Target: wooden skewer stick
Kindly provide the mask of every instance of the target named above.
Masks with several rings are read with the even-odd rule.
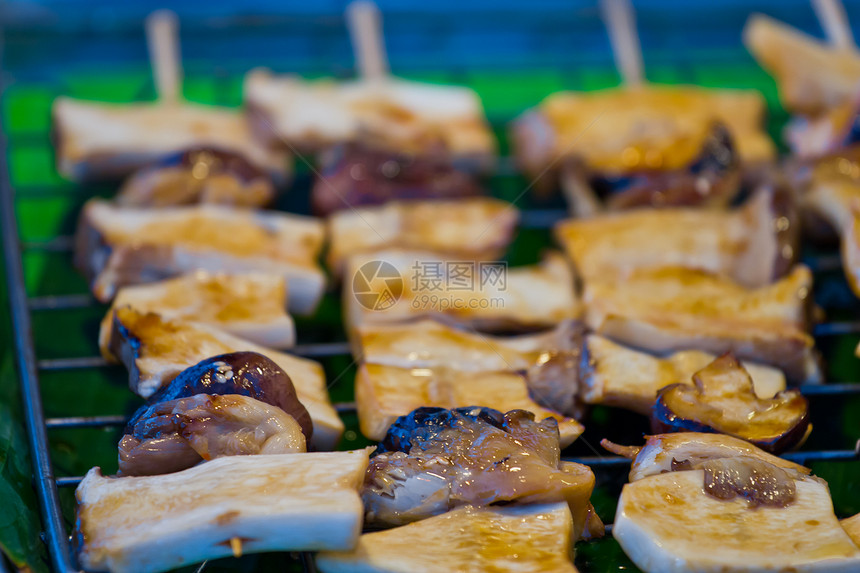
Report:
[[[242,540],[238,537],[234,537],[230,539],[230,547],[234,557],[238,558],[242,556],[243,552],[243,547]]]
[[[383,40],[381,18],[378,8],[373,2],[365,0],[356,0],[347,6],[347,22],[354,51],[356,55],[359,73],[364,79],[374,81],[382,80],[389,75],[389,68]]]
[[[855,45],[853,34],[845,13],[844,7],[839,0],[813,0],[812,4],[818,19],[821,24],[830,43],[832,45],[838,49],[847,50],[854,49]]]
[[[175,13],[168,10],[159,10],[150,14],[146,20],[145,25],[148,47],[158,100],[167,103],[178,103],[181,99],[182,69],[178,38],[178,21]]]
[[[631,87],[638,87],[644,83],[644,66],[639,38],[635,20],[635,15],[630,0],[601,0],[601,10],[604,22],[607,28],[611,43],[616,66],[621,76],[623,83]]]

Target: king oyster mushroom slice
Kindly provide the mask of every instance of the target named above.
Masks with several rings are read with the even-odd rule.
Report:
[[[717,357],[713,354],[697,350],[683,350],[661,357],[623,346],[597,334],[587,334],[584,339],[581,364],[579,372],[583,401],[590,404],[601,404],[626,408],[642,414],[649,415],[660,390],[669,385],[679,383],[691,384],[693,374],[705,367]],[[779,369],[755,363],[744,362],[743,366],[750,374],[753,380],[755,393],[759,398],[769,398],[786,389],[785,375]]]
[[[250,271],[268,272],[283,276],[289,285],[289,310],[301,314],[311,314],[318,304],[325,286],[325,276],[317,260],[323,245],[325,230],[322,222],[311,217],[211,204],[154,208],[118,206],[99,199],[91,199],[82,208],[75,239],[75,264],[90,281],[93,294],[102,302],[110,301],[121,286],[151,282],[198,270],[240,273]]]
[[[849,285],[856,296],[860,297],[860,198],[852,205],[850,222],[842,237],[841,246],[843,269]]]
[[[860,513],[859,513],[851,517],[840,520],[841,525],[857,545],[860,546]]]
[[[860,78],[860,57],[852,50],[842,50],[829,46],[814,38],[770,17],[760,14],[755,14],[749,18],[744,30],[744,42],[754,57],[776,80],[779,86],[779,95],[786,108],[795,112],[813,116],[818,115],[855,97],[857,83]]]
[[[314,423],[313,445],[320,449],[334,449],[344,429],[343,423],[332,406],[326,387],[325,376],[321,365],[314,361],[259,346],[221,331],[211,326],[180,320],[167,320],[155,313],[141,313],[126,306],[114,311],[114,325],[105,359],[114,362],[122,362],[129,371],[129,385],[133,392],[147,399],[163,387],[167,386],[186,369],[213,356],[245,351],[265,356],[277,365],[291,380],[301,403],[306,407]]]
[[[259,169],[263,170],[281,182],[287,179],[290,165],[289,156],[283,151],[271,149],[253,136],[247,116],[239,110],[184,102],[178,105],[174,102],[119,104],[85,101],[59,96],[52,104],[52,113],[58,169],[63,176],[76,181],[100,179],[113,179],[130,173],[167,154],[199,146],[216,148],[240,154]]]
[[[480,404],[503,411],[524,410],[534,414],[539,420],[552,419],[558,426],[563,447],[567,447],[584,431],[584,427],[575,419],[540,405],[530,393],[528,373],[507,371],[495,372],[464,372],[442,368],[403,368],[378,364],[361,364],[356,375],[355,397],[361,431],[367,438],[380,440],[384,437],[390,425],[399,418],[420,407],[460,408]]]
[[[623,176],[643,170],[675,170],[690,164],[695,158],[716,121],[728,127],[743,162],[747,164],[772,160],[775,154],[774,144],[761,127],[766,105],[760,93],[753,90],[718,90],[687,86],[658,86],[653,84],[630,89],[612,89],[589,93],[557,92],[548,97],[535,108],[528,110],[512,123],[511,140],[518,163],[522,169],[534,176],[547,170],[551,176],[560,159],[580,161],[591,170]],[[539,177],[540,180],[555,181],[550,177]]]
[[[731,135],[724,125],[718,123],[714,125],[701,147],[700,153],[685,166],[667,171],[644,169],[627,174],[607,173],[590,170],[580,161],[568,161],[562,168],[560,179],[572,216],[587,217],[605,210],[622,210],[644,207],[664,208],[697,206],[707,208],[725,208],[740,191],[740,162]]]
[[[127,286],[120,289],[101,325],[99,341],[103,353],[107,353],[113,326],[114,313],[119,307],[129,306],[142,313],[154,312],[167,319],[182,319],[209,324],[234,335],[271,348],[289,348],[295,344],[295,327],[292,317],[286,312],[287,298],[286,280],[280,275],[264,273],[247,273],[237,274],[197,271],[177,278],[141,285]]]
[[[754,289],[744,287],[724,277],[679,267],[635,270],[623,280],[597,279],[587,281],[583,298],[586,324],[596,333],[627,345],[658,354],[694,349],[717,354],[732,351],[738,358],[774,366],[782,370],[791,383],[816,383],[822,379],[813,337],[809,334],[812,274],[804,265],[796,265],[786,277],[772,284]]]
[[[811,430],[807,401],[797,389],[783,391],[768,399],[757,398],[753,390],[753,382],[748,373],[731,354],[724,354],[693,375],[694,386],[686,384],[673,384],[661,389],[651,412],[652,430],[658,433],[680,431],[719,432],[742,438],[769,452],[778,453],[802,444]]]
[[[446,155],[475,169],[487,169],[497,152],[497,144],[483,111],[480,99],[473,90],[460,86],[441,86],[388,77],[383,82],[362,80],[339,82],[329,80],[307,81],[293,75],[275,75],[264,69],[255,69],[246,74],[243,87],[245,104],[257,138],[272,147],[315,153],[336,144],[361,140],[373,142],[387,149],[425,153],[433,149],[443,149]]]
[[[835,516],[826,482],[810,475],[809,469],[772,455],[742,440],[721,434],[679,433],[650,436],[643,448],[618,446],[604,440],[603,445],[614,452],[634,458],[629,483],[623,487],[612,532],[627,554],[645,573],[688,571],[711,573],[761,571],[848,572],[860,567],[860,550],[840,526]],[[792,531],[792,541],[774,551],[773,541],[786,531]]]
[[[633,562],[646,573],[735,573],[755,571],[838,572],[856,571],[860,565],[860,551],[836,519],[827,485],[822,480],[796,475],[792,477],[784,470],[757,460],[771,471],[745,467],[743,458],[721,458],[721,466],[710,471],[727,471],[728,475],[711,479],[723,484],[718,492],[708,491],[707,471],[714,460],[705,463],[706,469],[673,472],[650,476],[625,485],[620,497],[612,534]],[[763,487],[765,491],[749,495],[750,483],[753,489]],[[773,501],[765,504],[750,503],[749,499]],[[790,540],[785,539],[786,532],[790,532]],[[732,493],[727,495],[726,485]]]
[[[797,255],[794,215],[784,189],[776,186],[763,187],[742,207],[729,211],[694,208],[638,209],[603,214],[588,218],[566,220],[556,226],[555,235],[588,287],[592,280],[621,281],[635,271],[675,266],[730,277],[740,284],[750,287],[761,287],[784,275],[790,268]]]
[[[338,212],[327,219],[330,242],[327,257],[328,266],[338,275],[342,275],[349,257],[356,253],[372,252],[394,248],[415,249],[438,253],[456,260],[476,260],[493,261],[502,256],[513,238],[520,212],[513,204],[491,198],[467,198],[456,200],[392,201],[380,206],[355,208]]]
[[[366,324],[357,329],[355,354],[366,363],[417,369],[441,369],[459,372],[524,372],[530,396],[541,406],[575,418],[581,415],[581,404],[578,397],[580,353],[582,342],[582,325],[574,321],[564,321],[553,329],[533,334],[514,336],[494,336],[430,319],[421,319],[411,322],[387,324]]]
[[[316,564],[323,573],[351,573],[359,571],[367,573],[446,573],[453,571],[476,573],[489,571],[509,573],[577,573],[571,561],[573,548],[571,540],[572,519],[568,506],[563,503],[533,505],[477,508],[465,507],[397,528],[362,535],[354,549],[344,552],[324,551],[317,556]]]
[[[560,253],[548,251],[539,264],[507,268],[505,262],[456,259],[428,251],[413,251],[401,249],[390,249],[371,253],[359,253],[349,259],[344,281],[353,288],[343,288],[345,318],[350,339],[355,340],[356,329],[362,325],[400,322],[430,317],[484,331],[502,332],[529,331],[552,327],[566,320],[579,318],[582,308],[575,289],[574,276],[569,264]],[[392,281],[364,281],[368,274],[372,274],[387,263],[386,272],[392,270]]]
[[[156,573],[211,559],[237,554],[276,551],[350,550],[354,547],[361,531],[363,507],[358,493],[368,461],[367,450],[341,452],[222,457],[179,472],[166,475],[116,478],[103,476],[99,468],[91,469],[77,488],[77,538],[80,545],[79,562],[85,570],[118,573]]]

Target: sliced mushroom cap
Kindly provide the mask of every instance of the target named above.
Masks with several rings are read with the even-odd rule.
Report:
[[[739,497],[745,498],[752,507],[764,506],[785,507],[794,501],[796,493],[795,480],[796,474],[753,457],[740,456],[731,458],[722,458],[709,460],[702,465],[704,472],[704,492],[719,499],[730,500]]]
[[[152,416],[160,403],[201,394],[219,395],[228,394],[240,394],[279,407],[298,422],[307,441],[310,442],[313,432],[313,424],[309,414],[298,398],[295,388],[289,376],[269,358],[258,353],[244,351],[220,355],[206,359],[184,370],[168,384],[155,393],[148,402],[133,415],[127,427],[128,433],[140,419]]]
[[[152,475],[175,472],[190,467],[203,460],[209,460],[224,456],[306,452],[306,441],[301,428],[294,418],[278,407],[249,397],[236,394],[216,395],[198,394],[191,397],[162,402],[149,409],[149,417],[139,418],[131,430],[124,435],[119,444],[119,475]]]
[[[714,125],[703,143],[699,155],[684,169],[668,172],[656,170],[633,176],[594,178],[591,183],[599,193],[607,192],[607,204],[610,210],[647,207],[694,206],[699,205],[723,207],[729,204],[739,191],[739,171],[740,161],[730,131],[720,123]]]
[[[678,432],[648,436],[644,446],[622,446],[603,439],[600,444],[607,450],[633,460],[628,481],[633,482],[651,476],[681,470],[700,469],[705,462],[716,459],[740,457],[752,457],[784,469],[803,475],[810,475],[810,469],[768,453],[744,440],[723,434],[688,432]]]
[[[271,180],[265,173],[239,154],[221,149],[206,147],[197,147],[169,155],[135,173],[124,182],[117,195],[117,200],[120,204],[132,206],[165,206],[207,203],[255,207],[270,204],[275,194],[275,188]]]
[[[756,397],[750,375],[730,353],[720,357],[693,376],[694,385],[674,384],[662,389],[652,410],[651,421],[655,432],[674,432],[683,431],[724,433],[746,440],[769,452],[778,453],[799,445],[805,440],[811,427],[808,410],[808,402],[796,389],[781,392],[771,399],[760,399]]]
[[[391,150],[372,145],[351,143],[332,148],[321,155],[322,173],[314,183],[311,193],[312,210],[318,215],[323,216],[352,207],[382,204],[392,200],[445,199],[479,196],[484,193],[476,177],[460,166],[442,149],[420,154]]]

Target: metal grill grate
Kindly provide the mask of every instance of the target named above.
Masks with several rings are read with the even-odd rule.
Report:
[[[54,569],[61,573],[70,573],[78,570],[69,545],[69,531],[63,517],[58,488],[74,488],[82,478],[74,476],[55,477],[49,447],[49,432],[62,429],[119,427],[125,423],[127,417],[115,412],[106,412],[102,415],[46,418],[40,394],[40,374],[47,372],[66,372],[83,369],[115,368],[98,356],[38,359],[34,346],[32,312],[44,313],[97,307],[98,303],[86,292],[57,295],[28,297],[25,286],[23,263],[24,254],[32,252],[50,252],[69,257],[73,242],[70,236],[62,235],[36,241],[21,241],[15,214],[16,194],[8,178],[6,160],[7,152],[5,136],[0,143],[0,204],[2,208],[2,229],[7,278],[15,338],[16,359],[21,379],[28,435],[32,451],[37,490],[45,525],[45,537]],[[860,395],[860,383],[839,383],[800,387],[810,401]],[[817,449],[790,453],[784,456],[799,463],[822,461],[848,461],[858,459],[858,451],[847,449],[825,450]],[[523,210],[522,228],[538,230],[546,229],[565,215],[564,210],[532,206]],[[293,353],[312,358],[328,358],[349,355],[347,342],[309,343],[293,348]],[[817,325],[814,332],[817,343],[840,336],[860,334],[860,321],[830,321]],[[565,458],[590,465],[599,478],[611,479],[612,471],[628,464],[626,459],[610,456],[602,456],[598,455]],[[817,276],[840,269],[839,254],[827,253],[808,257],[804,260]],[[698,79],[687,59],[693,56],[678,53],[668,56],[674,76],[680,81],[694,82]],[[69,189],[46,186],[31,186],[18,189],[28,197],[68,196]],[[220,78],[214,103],[228,102],[230,97],[226,92],[232,78],[228,75]],[[500,177],[516,176],[511,158],[505,157],[500,160]],[[502,132],[509,116],[503,114],[491,116],[497,132]],[[352,414],[356,408],[353,402],[336,403],[338,412]],[[303,554],[301,562],[305,571],[314,571],[313,558]],[[16,137],[15,144],[26,145],[27,138]],[[81,187],[81,196],[85,198],[92,190]],[[573,70],[576,63],[567,63]]]

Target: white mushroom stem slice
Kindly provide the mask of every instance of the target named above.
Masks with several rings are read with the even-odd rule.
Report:
[[[250,272],[242,274],[212,273],[198,271],[176,278],[158,282],[121,288],[101,324],[99,341],[102,352],[106,352],[113,326],[113,312],[118,308],[129,306],[142,313],[154,312],[167,319],[184,319],[212,325],[231,334],[270,348],[289,348],[295,344],[295,326],[292,318],[286,311],[287,289],[284,277],[272,274]]]
[[[115,311],[113,329],[105,358],[112,361],[124,363],[129,371],[129,385],[134,392],[146,399],[185,369],[209,357],[240,351],[252,351],[268,357],[287,373],[294,385],[300,401],[306,408],[314,423],[313,443],[320,449],[333,449],[345,427],[333,407],[327,391],[324,371],[319,363],[260,346],[221,331],[211,326],[182,320],[168,320],[154,313],[141,313],[126,306]]]
[[[800,209],[806,212],[810,212],[822,220],[840,236],[844,237],[851,227],[854,216],[852,206],[860,201],[860,157],[847,151],[838,155],[822,158],[815,163],[809,176],[808,187],[800,196]],[[820,222],[813,220],[813,225]]]
[[[268,551],[348,550],[355,546],[361,530],[363,507],[358,493],[368,461],[367,450],[345,452],[223,457],[170,475],[114,478],[102,476],[99,468],[91,469],[76,491],[79,527],[84,545],[78,559],[85,570],[118,573],[154,573],[209,559],[232,555],[239,545],[243,554]]]
[[[485,406],[504,412],[520,409],[534,413],[537,421],[552,417],[558,421],[561,448],[571,444],[584,430],[583,426],[576,420],[539,406],[530,396],[526,378],[523,374],[512,372],[461,372],[443,369],[415,368],[411,369],[377,364],[363,364],[358,368],[355,394],[360,426],[363,434],[371,440],[382,440],[391,424],[400,416],[405,415],[422,406],[450,408],[477,406]]]
[[[585,367],[580,370],[582,397],[586,403],[611,405],[625,408],[647,415],[654,404],[659,390],[671,384],[682,383],[691,384],[692,376],[717,358],[714,354],[697,350],[678,351],[663,358],[626,347],[597,334],[590,334],[585,337],[582,363]],[[756,396],[769,399],[786,388],[785,376],[778,368],[744,361],[743,365],[753,379]]]
[[[824,482],[813,479],[795,480],[795,500],[785,507],[761,506],[754,508],[744,499],[721,500],[704,492],[704,470],[693,470],[656,475],[625,485],[620,498],[612,533],[631,560],[646,573],[727,573],[755,571],[776,571],[846,573],[860,569],[860,550],[842,528],[834,515],[829,490]]]
[[[274,273],[286,278],[290,294],[289,307],[295,313],[308,314],[316,308],[325,287],[325,276],[318,262],[318,257],[323,245],[325,231],[322,222],[310,217],[213,205],[160,208],[141,208],[119,207],[95,198],[87,202],[82,211],[75,240],[75,264],[91,281],[91,287],[97,299],[106,302],[111,300],[119,287],[155,281],[198,270],[240,273],[252,271]]]
[[[761,93],[754,90],[718,90],[687,86],[647,85],[589,92],[557,92],[547,97],[535,108],[528,110],[513,123],[511,136],[520,168],[535,176],[543,170],[561,167],[565,159],[579,160],[590,169],[607,174],[618,175],[648,171],[670,171],[686,167],[696,156],[714,123],[723,123],[729,130],[742,160],[746,163],[772,160],[775,155],[774,143],[762,127],[766,105]]]
[[[781,22],[761,14],[754,14],[749,18],[743,32],[744,43],[755,58],[775,79],[778,85],[780,98],[786,108],[793,112],[808,115],[816,115],[853,98],[857,92],[857,83],[860,79],[860,56],[856,50],[835,49],[808,35]]]
[[[476,573],[491,571],[499,573],[535,573],[542,572],[575,573],[576,569],[571,562],[571,514],[565,503],[546,505],[533,505],[478,509],[466,507],[394,529],[361,535],[357,548],[347,552],[324,552],[318,555],[316,562],[319,569],[324,573],[446,573],[453,571]]]
[[[684,207],[660,209],[638,209],[600,214],[586,219],[572,219],[561,222],[555,227],[555,236],[573,262],[586,284],[592,280],[623,280],[631,271],[672,266],[684,267],[729,276],[741,284],[752,287],[768,284],[784,270],[785,262],[794,259],[793,246],[785,235],[792,224],[777,202],[778,190],[762,189],[742,207],[729,211]]]
[[[287,153],[268,148],[254,138],[247,118],[237,110],[193,103],[166,102],[123,104],[92,102],[60,97],[54,101],[52,109],[53,122],[57,136],[57,159],[59,172],[72,180],[85,180],[120,177],[168,154],[199,146],[207,146],[240,154],[256,166],[282,181],[286,179],[289,165]]]
[[[659,354],[692,349],[717,354],[732,351],[738,358],[770,365],[781,369],[792,383],[820,382],[821,376],[813,347],[814,341],[808,330],[812,274],[806,266],[798,265],[783,279],[767,286],[751,289],[719,276],[677,267],[635,271],[622,280],[608,279],[587,281],[583,301],[586,324],[595,332],[621,343]]]
[[[841,252],[843,264],[843,269],[849,285],[856,296],[860,297],[860,197],[852,202],[850,221],[842,236],[841,248]],[[860,349],[858,349],[858,355],[860,355]]]
[[[328,265],[338,275],[342,274],[348,258],[355,253],[376,251],[391,248],[420,249],[458,259],[494,260],[502,256],[512,239],[519,219],[519,210],[512,204],[492,198],[467,198],[453,201],[393,201],[381,206],[347,209],[337,212],[328,219],[328,228],[330,243],[327,258]]]
[[[853,516],[842,520],[839,523],[852,539],[856,545],[860,546],[860,513]]]
[[[544,356],[554,352],[573,351],[579,348],[579,329],[574,321],[565,321],[555,328],[541,333],[516,336],[494,336],[452,326],[430,319],[423,319],[412,322],[387,324],[367,324],[357,329],[357,353],[364,362],[411,368],[423,368],[446,367],[462,371],[482,371],[525,370],[540,362]]]
[[[343,300],[350,337],[354,340],[356,326],[397,322],[430,317],[483,330],[525,330],[554,326],[563,321],[577,318],[582,310],[575,290],[574,276],[567,261],[558,252],[548,252],[539,264],[508,268],[505,262],[468,260],[445,257],[430,252],[391,249],[374,253],[357,254],[350,258],[345,281]],[[379,273],[371,277],[380,268],[380,261],[389,264],[383,267],[393,275],[394,281],[388,281]]]
[[[245,102],[259,136],[278,148],[288,147],[314,152],[339,143],[369,139],[380,143],[387,148],[419,153],[428,151],[428,144],[435,150],[485,169],[496,153],[496,144],[477,93],[465,87],[432,85],[387,77],[382,80],[339,82],[328,80],[309,82],[295,76],[275,76],[267,70],[257,69],[247,73],[244,83]]]

